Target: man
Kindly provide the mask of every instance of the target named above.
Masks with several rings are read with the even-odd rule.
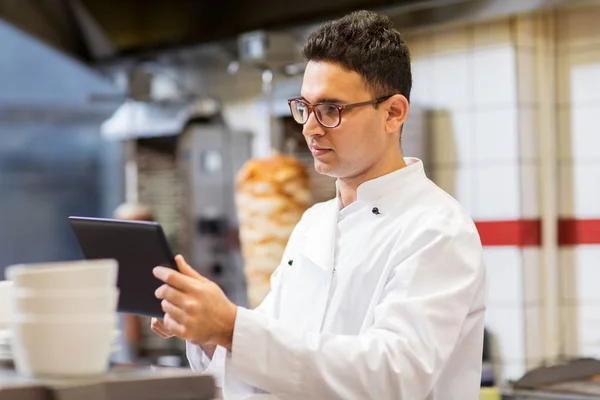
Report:
[[[300,98],[289,100],[294,119],[303,125],[303,134],[313,154],[316,171],[337,178],[338,198],[312,207],[306,212],[291,235],[281,264],[273,275],[270,294],[256,311],[237,307],[228,301],[216,285],[199,275],[178,255],[177,260],[181,273],[158,267],[154,274],[166,283],[156,293],[163,301],[164,321],[153,320],[153,330],[163,337],[175,335],[188,341],[188,356],[193,369],[209,371],[223,378],[224,397],[238,399],[249,393],[269,393],[280,399],[340,399],[473,400],[478,398],[481,370],[486,286],[481,243],[474,224],[461,206],[424,176],[422,161],[403,157],[399,144],[402,125],[408,115],[411,78],[409,51],[403,39],[386,17],[364,10],[327,23],[310,35],[303,50],[308,61]]]

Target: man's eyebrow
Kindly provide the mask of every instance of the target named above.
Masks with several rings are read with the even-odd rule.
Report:
[[[343,104],[346,102],[342,100],[337,98],[329,98],[325,97],[323,98],[318,98],[314,104],[319,103],[328,103]],[[305,97],[301,96],[300,99],[301,99],[308,102]]]

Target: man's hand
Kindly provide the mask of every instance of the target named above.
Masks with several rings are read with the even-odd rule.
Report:
[[[151,330],[159,336],[165,339],[167,339],[175,336],[165,327],[162,319],[152,318],[151,323]],[[206,353],[208,357],[212,359],[214,353],[216,349],[216,344],[202,344],[200,346],[205,353]]]
[[[152,318],[151,321],[151,330],[159,336],[166,339],[175,336],[175,335],[170,332],[164,325],[163,320],[156,318]]]
[[[153,270],[155,277],[166,283],[155,291],[156,298],[163,299],[161,303],[165,315],[161,328],[165,328],[162,333],[170,333],[180,338],[202,346],[213,345],[220,345],[231,351],[233,332],[237,310],[237,306],[228,300],[218,285],[202,276],[187,263],[182,256],[178,255],[175,259],[180,272],[164,267],[157,267]]]

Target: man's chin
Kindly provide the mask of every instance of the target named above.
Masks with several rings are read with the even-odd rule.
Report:
[[[320,161],[315,159],[314,163],[314,167],[316,172],[322,175],[325,175],[333,178],[337,178],[338,174],[336,173],[336,169],[331,165]]]

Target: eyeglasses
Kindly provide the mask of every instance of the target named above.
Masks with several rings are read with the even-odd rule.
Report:
[[[288,99],[288,103],[293,117],[296,122],[303,125],[307,122],[312,112],[314,112],[317,120],[324,128],[334,128],[340,125],[343,111],[367,105],[376,105],[392,97],[394,95],[389,95],[369,101],[342,105],[324,102],[315,104],[311,104],[301,98]]]

